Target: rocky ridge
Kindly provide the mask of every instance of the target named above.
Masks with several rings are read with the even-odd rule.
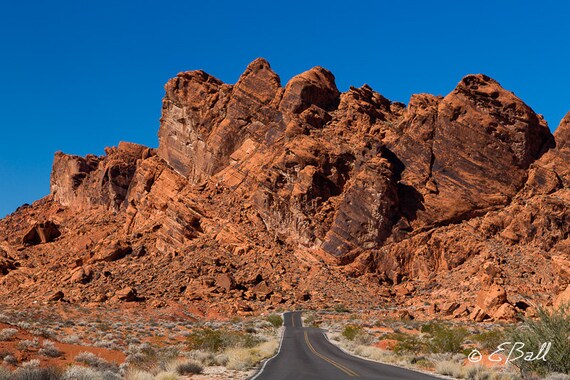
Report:
[[[107,155],[79,157],[55,153],[50,195],[30,206],[24,206],[0,222],[0,301],[9,302],[58,301],[80,303],[139,303],[157,307],[172,303],[190,305],[203,312],[240,313],[297,306],[321,308],[341,304],[356,308],[400,305],[416,315],[433,314],[478,320],[511,319],[519,312],[532,313],[538,304],[549,304],[570,284],[570,168],[570,113],[552,136],[545,121],[521,100],[485,75],[468,75],[445,97],[422,94],[412,96],[408,105],[390,101],[366,85],[340,93],[331,72],[318,66],[291,79],[284,87],[265,59],[252,61],[235,85],[226,84],[202,71],[182,72],[165,85],[158,150],[126,142],[105,150]]]

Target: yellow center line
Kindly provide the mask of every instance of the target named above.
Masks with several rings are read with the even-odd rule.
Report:
[[[358,377],[358,374],[345,366],[335,361],[316,351],[312,345],[309,340],[307,331],[305,331],[304,334],[305,340],[310,350],[316,355],[339,369],[345,373],[352,377]]]
[[[291,314],[291,319],[292,327],[295,327],[295,324],[293,314]]]

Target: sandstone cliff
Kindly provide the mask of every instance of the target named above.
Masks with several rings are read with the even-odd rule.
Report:
[[[141,301],[158,306],[173,302],[240,313],[299,304],[321,308],[338,303],[363,307],[394,303],[420,306],[416,312],[454,314],[459,317],[506,319],[537,304],[547,304],[570,283],[570,164],[570,113],[552,136],[545,121],[521,100],[485,75],[467,75],[448,96],[414,95],[407,106],[387,99],[366,85],[340,93],[332,73],[318,66],[291,79],[284,87],[265,59],[252,61],[235,85],[226,84],[202,71],[180,73],[166,84],[157,150],[125,142],[106,150],[106,156],[77,157],[56,152],[51,181],[51,195],[31,206],[23,207],[0,223],[0,295],[5,301],[15,294],[27,301],[42,299],[46,285],[62,292],[64,301],[87,303]],[[451,297],[459,301],[456,308],[441,308]],[[49,224],[51,233],[42,232]]]

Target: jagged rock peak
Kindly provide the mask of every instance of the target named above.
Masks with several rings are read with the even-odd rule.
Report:
[[[252,97],[262,104],[269,104],[274,98],[278,89],[281,87],[280,78],[271,68],[269,63],[264,58],[258,58],[250,63],[235,85],[234,88],[234,92],[240,92],[248,97]]]
[[[280,106],[282,110],[294,113],[300,113],[312,105],[314,105],[328,111],[335,109],[339,102],[340,93],[336,85],[334,75],[329,71],[319,66],[317,66],[294,77],[287,83]]]
[[[570,148],[570,112],[568,112],[561,121],[558,127],[554,132],[554,136],[556,143],[556,148],[559,149]]]

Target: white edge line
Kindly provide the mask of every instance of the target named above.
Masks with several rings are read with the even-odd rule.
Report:
[[[339,345],[336,344],[331,341],[325,331],[321,329],[321,331],[327,341],[332,345],[336,347],[346,354],[372,363],[380,364],[410,371],[415,372],[422,374],[431,376],[436,378],[447,379],[455,379],[455,378],[444,376],[430,372],[420,370],[416,369],[412,369],[405,367],[383,362],[374,360],[364,357],[355,354],[348,351]]]
[[[264,370],[268,362],[275,358],[277,356],[278,356],[281,351],[284,335],[286,329],[285,324],[285,316],[284,318],[285,313],[282,314],[283,324],[283,328],[281,334],[279,347],[276,354],[269,358],[265,360],[262,366],[256,374],[248,380],[254,380],[260,376]]]

